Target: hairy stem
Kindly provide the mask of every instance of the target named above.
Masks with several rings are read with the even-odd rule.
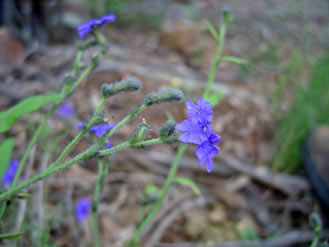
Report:
[[[90,159],[96,156],[103,156],[131,147],[143,147],[159,143],[161,143],[160,137],[153,139],[132,144],[128,141],[116,146],[111,148],[98,151],[97,150],[101,144],[98,143],[94,145],[82,153],[81,153],[72,159],[68,161],[61,165],[55,167],[31,179],[20,185],[10,189],[0,195],[0,202],[14,195],[18,192],[32,184],[41,180],[47,177],[64,170],[68,168],[76,163],[81,162],[79,161]]]

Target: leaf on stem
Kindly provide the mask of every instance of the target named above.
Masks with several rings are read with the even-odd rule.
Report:
[[[222,100],[225,95],[224,93],[214,93],[210,94],[207,98],[207,100],[210,104],[211,102],[212,107],[214,107],[218,105],[221,100]]]
[[[206,25],[209,31],[217,42],[219,41],[219,35],[216,31],[215,29],[209,21],[205,20],[204,22]]]
[[[236,57],[230,56],[225,56],[221,58],[222,61],[226,61],[238,64],[243,65],[247,64],[247,61],[244,60]]]
[[[20,239],[24,236],[24,232],[20,232],[16,233],[12,233],[0,234],[0,240],[15,240]]]
[[[174,178],[173,182],[181,185],[187,187],[191,188],[195,194],[199,196],[201,193],[201,191],[197,184],[192,180],[188,178],[182,177],[178,177]]]
[[[4,177],[3,176],[6,172],[8,168],[9,163],[10,163],[12,151],[14,147],[15,143],[15,139],[13,138],[9,138],[5,140],[4,141],[0,147],[0,158],[1,156],[0,163],[0,178]]]
[[[23,116],[30,113],[38,110],[48,103],[55,102],[61,98],[62,96],[59,94],[52,94],[54,95],[38,96],[33,96],[26,99],[9,109],[0,113],[0,133],[6,132],[7,131],[11,129],[16,122],[17,121]]]

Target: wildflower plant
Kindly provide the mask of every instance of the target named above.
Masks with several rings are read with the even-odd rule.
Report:
[[[212,107],[218,103],[223,94],[213,93],[209,90],[214,81],[215,75],[220,62],[225,60],[242,63],[240,59],[232,57],[222,57],[221,53],[227,25],[231,19],[227,17],[227,12],[222,21],[219,33],[207,22],[208,27],[218,44],[217,50],[205,91],[196,104],[191,100],[187,100],[186,105],[189,118],[178,124],[172,120],[168,120],[161,128],[159,137],[148,140],[149,125],[144,121],[137,125],[135,134],[127,140],[117,145],[111,143],[111,137],[126,124],[140,113],[155,104],[174,103],[182,101],[184,97],[183,91],[171,88],[160,92],[148,94],[140,105],[135,107],[122,119],[116,123],[108,123],[106,115],[102,111],[104,104],[112,98],[127,92],[136,92],[142,87],[142,83],[133,77],[110,84],[104,84],[101,89],[103,96],[97,108],[87,123],[79,123],[79,132],[65,148],[53,163],[49,164],[45,171],[19,184],[20,178],[32,149],[36,144],[48,121],[56,111],[65,116],[71,116],[75,114],[74,108],[67,105],[68,99],[82,82],[97,66],[108,49],[107,43],[100,29],[110,22],[116,21],[115,15],[111,14],[99,19],[90,21],[78,28],[78,35],[82,38],[90,34],[90,39],[82,42],[78,47],[76,56],[71,73],[65,79],[66,83],[60,93],[52,95],[36,96],[25,100],[7,111],[0,113],[0,120],[5,119],[7,121],[0,121],[0,133],[10,130],[17,120],[24,115],[37,110],[47,104],[52,103],[53,105],[36,130],[20,162],[13,161],[6,171],[2,173],[5,189],[0,195],[0,220],[5,215],[9,200],[14,200],[25,189],[30,185],[64,170],[82,161],[94,158],[98,158],[98,178],[95,186],[93,200],[83,198],[76,206],[76,219],[80,222],[85,221],[91,212],[93,218],[94,238],[94,246],[99,247],[101,242],[99,234],[98,207],[105,177],[110,171],[112,164],[112,154],[128,148],[143,148],[151,145],[163,143],[169,144],[175,142],[180,141],[176,157],[163,188],[157,192],[156,199],[148,212],[141,220],[132,239],[127,245],[132,246],[139,246],[141,236],[143,232],[161,208],[172,184],[179,183],[190,187],[199,195],[200,191],[194,182],[185,178],[176,177],[176,172],[188,144],[197,144],[196,153],[200,166],[206,164],[208,173],[212,171],[214,167],[213,159],[218,154],[220,149],[216,144],[220,143],[220,137],[216,134],[211,126],[213,119],[213,112]],[[72,158],[66,159],[69,153],[86,134],[91,134],[96,136],[94,144]],[[91,57],[89,61],[83,61],[83,52],[96,45],[100,48],[98,53]],[[10,156],[11,152],[5,152],[1,149],[13,149],[14,144],[11,139],[0,146],[0,154],[6,153]],[[5,167],[9,164],[10,158],[5,157],[8,161]]]

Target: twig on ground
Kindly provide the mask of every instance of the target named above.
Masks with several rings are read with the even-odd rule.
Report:
[[[204,246],[211,247],[283,247],[298,246],[301,244],[309,243],[313,240],[314,236],[314,231],[293,231],[288,233],[281,237],[268,239],[264,240],[254,241],[234,241],[219,243],[178,243],[173,244],[161,243],[155,244],[152,246],[159,247],[206,247]],[[329,237],[329,231],[322,233],[322,239],[325,239]]]
[[[255,180],[278,190],[292,197],[298,197],[302,192],[306,192],[310,191],[310,186],[306,179],[296,176],[276,173],[270,172],[267,168],[263,167],[251,166],[247,164],[243,164],[231,156],[227,154],[223,154],[219,156],[223,162],[228,166],[233,169],[237,171],[245,174]]]
[[[166,217],[160,222],[158,226],[154,231],[147,243],[146,242],[145,247],[152,247],[156,245],[157,245],[158,241],[160,240],[167,229],[172,223],[175,220],[184,212],[193,208],[198,207],[202,207],[214,201],[212,198],[210,198],[201,196],[194,200],[190,200],[183,203],[174,209],[173,211],[166,215]]]

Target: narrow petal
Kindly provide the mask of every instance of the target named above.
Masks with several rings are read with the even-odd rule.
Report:
[[[213,120],[213,114],[212,105],[208,102],[202,98],[200,96],[198,99],[198,106],[200,113],[200,118],[202,122],[203,120],[206,124],[210,124]]]
[[[219,143],[221,143],[220,136],[213,133],[214,134],[210,134],[208,137],[208,141],[212,144]]]
[[[191,99],[188,99],[186,102],[187,111],[189,118],[194,119],[192,118],[197,118],[199,114],[199,110],[197,106],[195,105]]]
[[[213,163],[212,159],[218,154],[220,149],[216,146],[207,141],[205,141],[197,147],[196,152],[196,154],[198,158],[200,167],[204,165],[204,163],[206,163],[208,172],[210,172],[213,168]]]
[[[207,164],[207,172],[209,173],[213,170],[214,166],[214,163],[212,159],[208,159]]]

